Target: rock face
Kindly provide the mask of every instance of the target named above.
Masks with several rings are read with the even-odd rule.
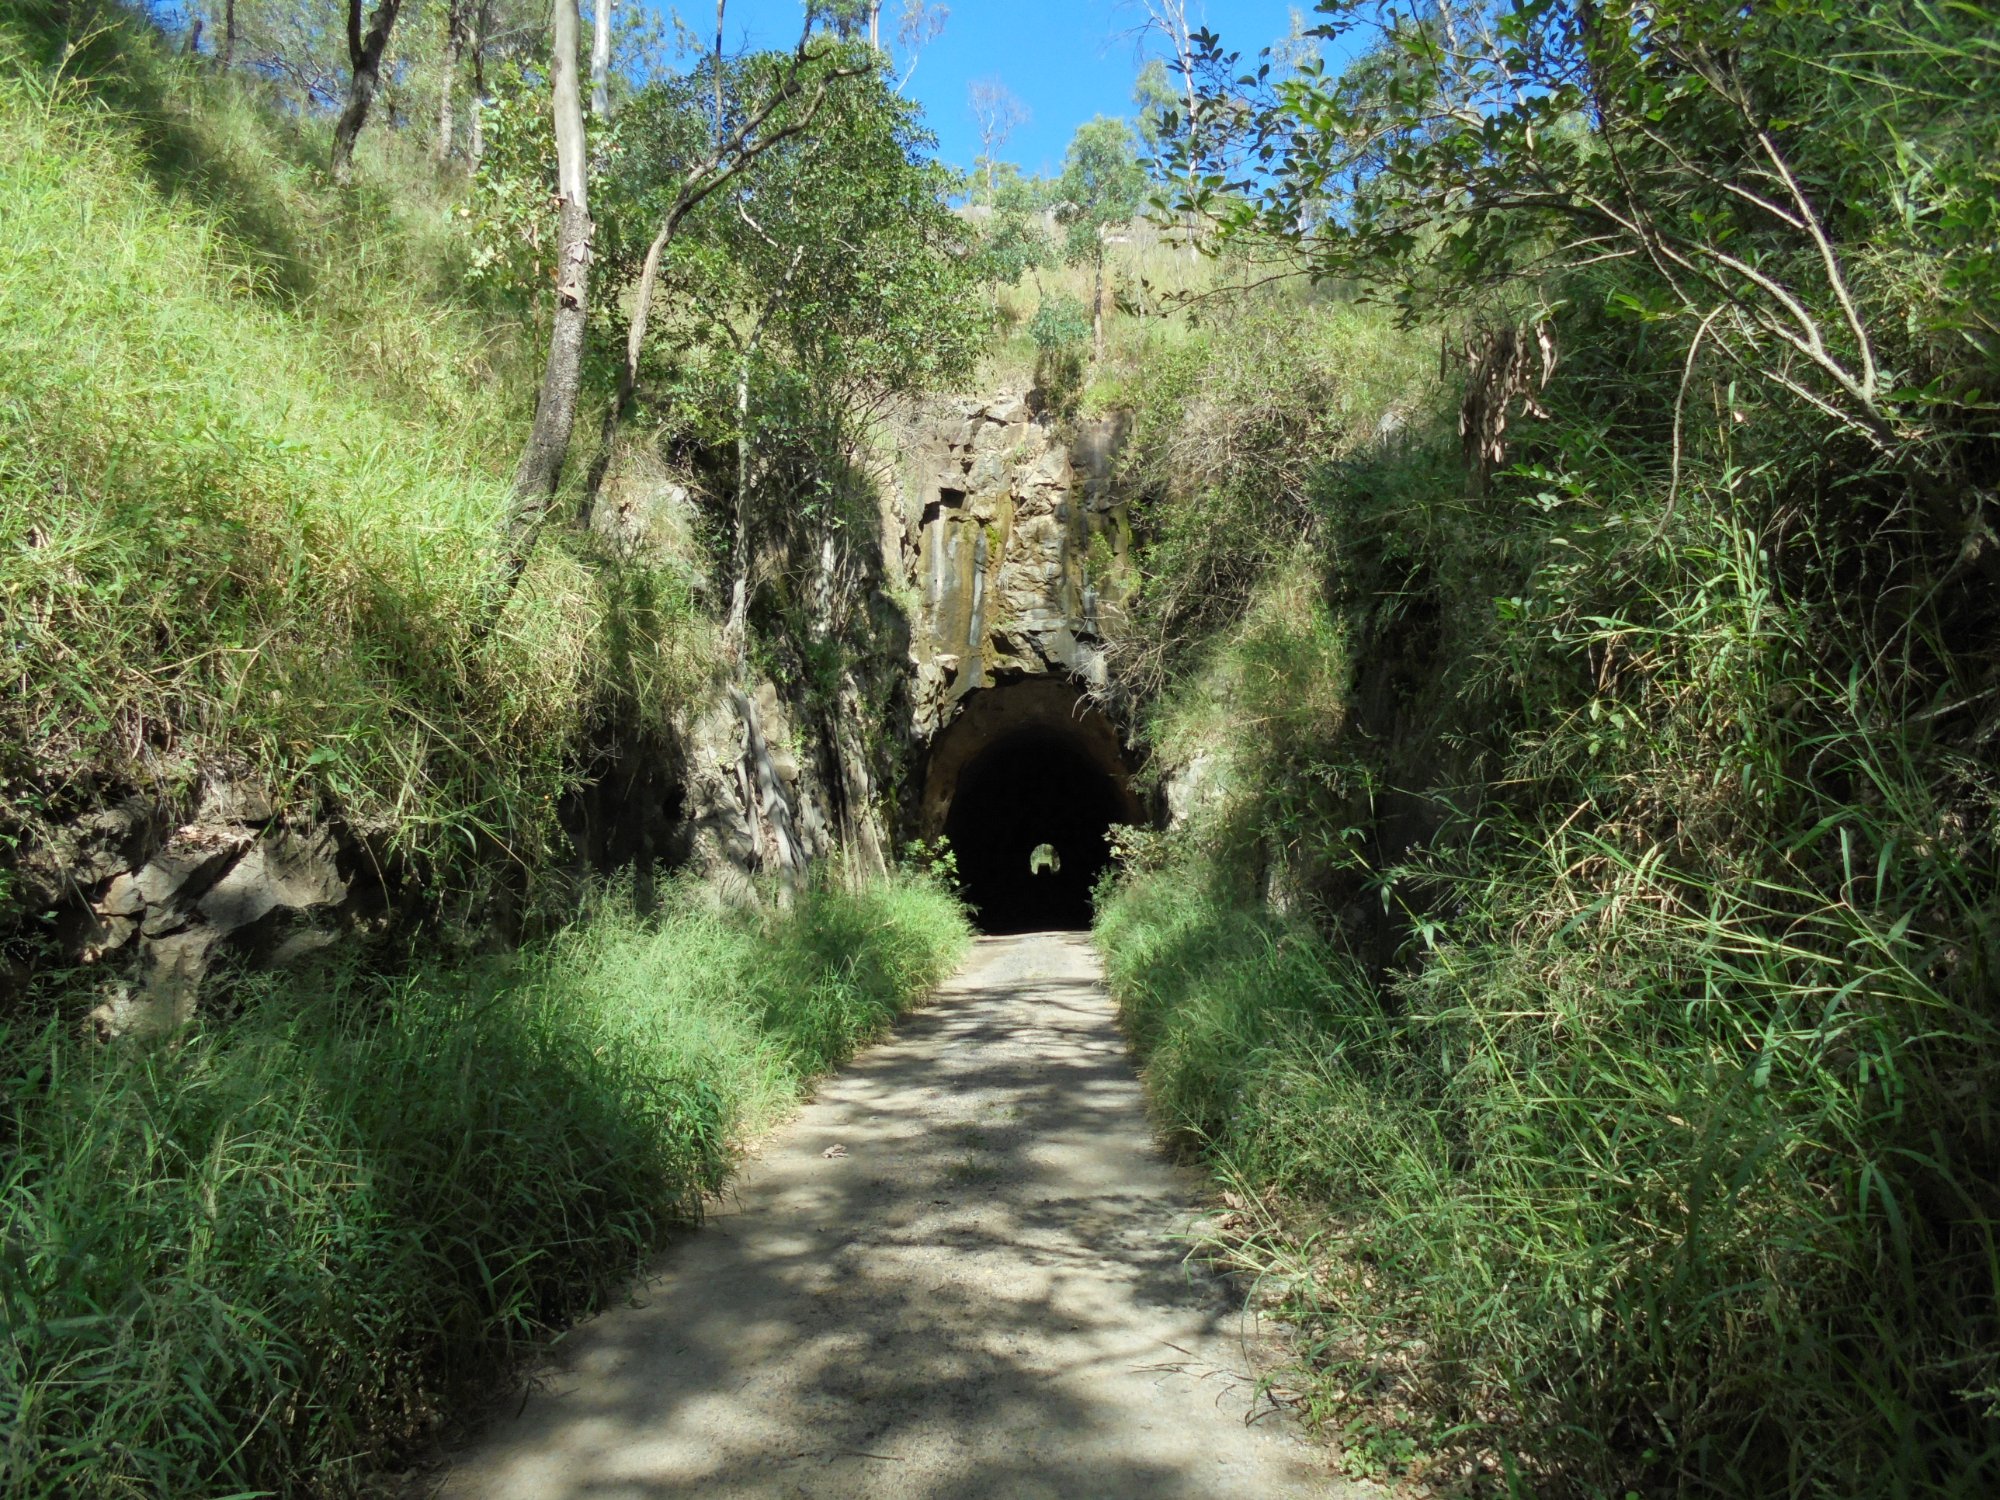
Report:
[[[689,759],[687,793],[693,861],[708,882],[736,895],[746,877],[759,871],[796,877],[813,861],[832,852],[834,843],[829,814],[830,799],[814,755],[802,753],[802,738],[774,683],[763,679],[750,692],[727,692],[693,723],[687,737]]]
[[[729,886],[756,872],[792,874],[839,851],[853,870],[882,869],[893,823],[905,835],[936,835],[938,779],[929,754],[975,690],[1045,680],[1074,719],[1077,687],[1106,688],[1105,646],[1116,632],[1132,575],[1127,510],[1111,479],[1123,423],[1097,421],[1066,437],[1018,391],[992,397],[950,401],[906,414],[893,432],[894,460],[877,474],[882,526],[880,555],[863,570],[896,622],[893,632],[870,624],[871,637],[898,640],[892,657],[850,664],[822,701],[806,703],[794,685],[760,680],[724,695],[687,729],[686,810],[693,863],[709,882]],[[810,580],[831,572],[825,559],[793,570]],[[902,768],[880,763],[886,741]],[[820,590],[829,598],[842,591],[826,580]],[[906,702],[908,719],[885,707]]]
[[[1115,419],[1087,423],[1067,439],[1020,394],[1009,392],[992,399],[963,401],[913,420],[904,429],[899,473],[885,501],[885,553],[916,596],[912,622],[912,731],[925,742],[953,717],[961,700],[972,691],[1023,676],[1062,676],[1099,691],[1107,686],[1104,646],[1118,629],[1132,577],[1127,507],[1111,480],[1124,423]]]
[[[1133,578],[1127,508],[1112,479],[1123,423],[1099,420],[1066,435],[1018,391],[911,411],[897,426],[893,458],[878,475],[880,543],[859,527],[786,569],[814,620],[815,641],[867,642],[815,684],[754,679],[726,689],[682,725],[671,758],[653,746],[580,790],[564,818],[581,870],[689,864],[724,885],[763,872],[793,883],[813,863],[837,855],[852,874],[884,869],[894,833],[936,835],[958,770],[982,745],[1027,726],[1073,738],[1094,769],[1124,788],[1124,753],[1116,725],[1078,696],[1107,689],[1106,647],[1115,637]],[[342,938],[385,930],[410,896],[417,916],[423,892],[399,889],[369,839],[340,824],[280,815],[251,767],[210,767],[192,805],[114,791],[51,828],[15,857],[14,904],[42,915],[61,950],[104,973],[90,1028],[103,1038],[171,1029],[191,1017],[204,975],[224,948],[280,964]],[[687,554],[695,507],[685,486],[642,454],[628,454],[610,478],[590,528],[621,557],[669,564]],[[504,931],[506,890],[497,888],[474,921]]]
[[[359,841],[328,826],[291,825],[275,816],[271,801],[248,773],[215,769],[206,778],[192,816],[178,824],[165,823],[158,804],[139,796],[79,820],[62,846],[37,849],[25,864],[30,871],[45,865],[58,883],[42,896],[45,906],[63,913],[69,948],[81,961],[105,970],[101,1002],[89,1013],[89,1028],[101,1038],[165,1031],[190,1019],[203,974],[225,944],[267,962],[283,964],[323,947],[352,925],[356,885],[373,883],[356,869],[367,862]]]

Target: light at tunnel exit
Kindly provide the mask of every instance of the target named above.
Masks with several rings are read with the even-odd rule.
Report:
[[[982,931],[997,933],[1085,928],[1090,924],[1092,888],[1110,860],[1107,836],[1114,822],[1125,820],[1125,800],[1117,783],[1087,752],[1058,732],[1038,728],[1022,730],[985,747],[960,775],[944,830],[957,854],[960,875]]]

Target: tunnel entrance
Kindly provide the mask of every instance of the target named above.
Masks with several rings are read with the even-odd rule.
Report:
[[[926,833],[948,837],[957,855],[960,878],[981,930],[996,933],[1087,928],[1091,917],[1091,889],[1110,860],[1106,836],[1112,824],[1141,821],[1142,811],[1128,784],[1128,771],[1118,730],[1069,683],[1056,679],[1032,679],[969,693],[960,715],[934,741],[925,794]]]

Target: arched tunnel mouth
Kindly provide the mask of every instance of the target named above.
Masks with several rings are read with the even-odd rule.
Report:
[[[1085,929],[1091,922],[1093,889],[1110,862],[1109,834],[1114,824],[1138,822],[1141,808],[1131,789],[1117,730],[1069,684],[1044,679],[969,694],[965,712],[937,738],[926,788],[927,824],[946,837],[955,853],[961,886],[981,931],[990,934]]]

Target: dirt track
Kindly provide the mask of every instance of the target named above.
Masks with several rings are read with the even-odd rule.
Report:
[[[937,1000],[833,1080],[745,1169],[731,1203],[666,1255],[632,1301],[571,1334],[559,1373],[458,1461],[444,1492],[458,1500],[655,1500],[659,1497],[1039,1497],[1255,1500],[1358,1495],[1268,1409],[1255,1422],[1239,1300],[1185,1264],[1176,1234],[1190,1219],[1193,1184],[1159,1155],[1093,951],[1079,934],[986,938]]]

